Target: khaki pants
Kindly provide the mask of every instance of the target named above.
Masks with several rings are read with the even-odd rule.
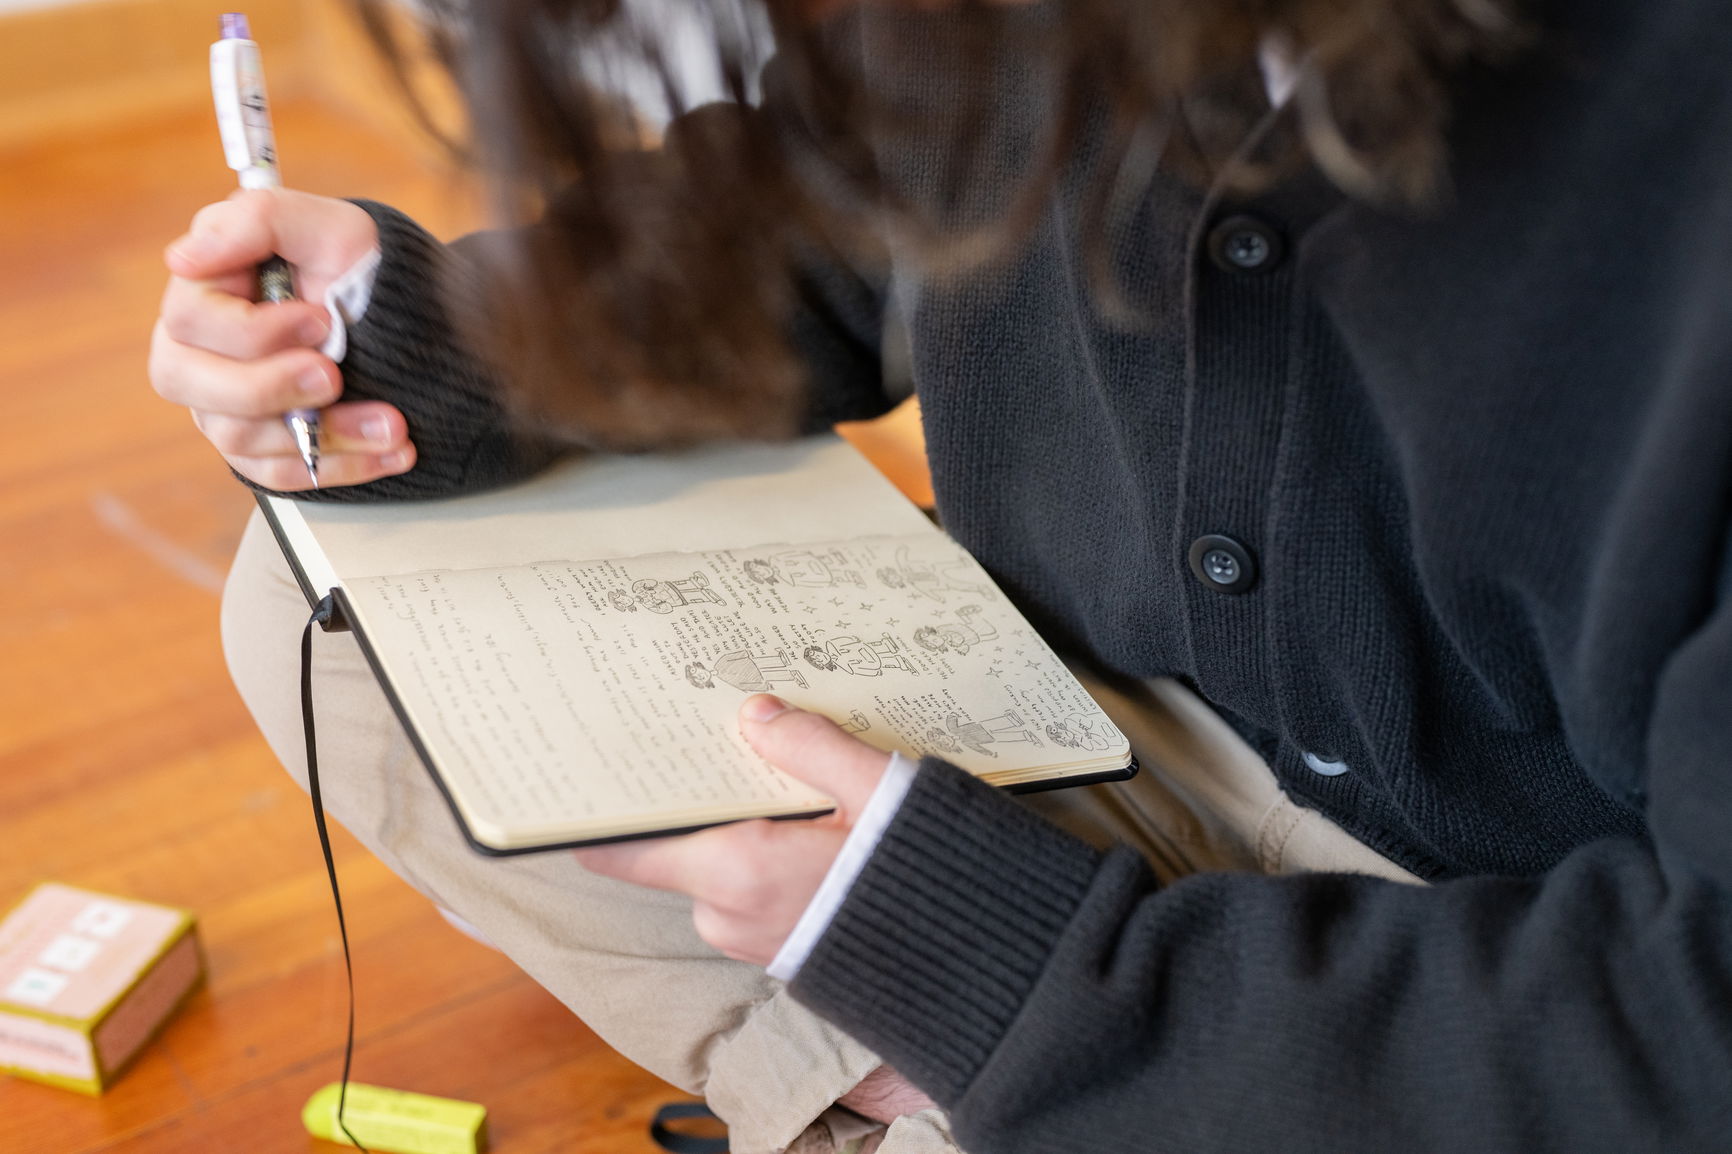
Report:
[[[328,811],[385,863],[431,900],[470,923],[622,1054],[661,1077],[704,1097],[729,1126],[735,1154],[767,1154],[786,1146],[880,1062],[870,1051],[801,1007],[759,968],[720,957],[695,935],[685,899],[590,875],[565,852],[495,860],[470,851],[401,731],[351,636],[315,634],[314,680],[323,786]],[[1118,839],[1140,848],[1163,879],[1203,870],[1340,870],[1417,880],[1316,813],[1292,804],[1259,758],[1202,703],[1174,683],[1156,681],[1127,694],[1090,686],[1142,758],[1143,772],[1129,783],[1038,795],[1026,804],[1099,845]],[[298,687],[298,640],[308,609],[260,515],[253,515],[224,591],[224,647],[234,682],[280,760],[305,785]],[[941,1115],[931,1112],[899,1121],[881,1147],[883,1154],[936,1154],[952,1150]]]

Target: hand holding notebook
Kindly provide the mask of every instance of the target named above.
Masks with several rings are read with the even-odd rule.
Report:
[[[826,795],[769,767],[741,739],[735,713],[744,697],[766,691],[826,716],[877,750],[939,755],[993,783],[1025,788],[1127,775],[1128,745],[981,568],[839,440],[823,438],[791,445],[715,448],[670,457],[592,458],[572,462],[517,488],[445,502],[385,505],[308,505],[267,497],[264,506],[311,600],[332,589],[406,728],[477,850],[507,853],[679,832],[746,818],[815,815],[833,807]]]

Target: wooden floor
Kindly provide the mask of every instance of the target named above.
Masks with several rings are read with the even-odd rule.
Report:
[[[217,644],[217,586],[250,505],[181,412],[154,398],[145,379],[146,342],[163,280],[159,253],[198,207],[232,188],[208,117],[203,112],[100,139],[0,156],[0,627],[0,908],[9,907],[37,880],[52,879],[191,908],[198,913],[210,968],[208,985],[112,1091],[99,1101],[0,1076],[0,1152],[26,1154],[338,1150],[307,1138],[297,1115],[308,1094],[337,1077],[345,1002],[336,929],[305,797],[278,768],[228,684]],[[505,959],[451,931],[425,902],[342,835],[336,848],[354,928],[360,1018],[357,1079],[485,1103],[499,1154],[649,1151],[647,1116],[672,1090],[617,1057]],[[448,182],[419,170],[402,152],[312,106],[278,108],[279,137],[292,182],[315,192],[363,193],[401,206],[447,233],[466,217]]]

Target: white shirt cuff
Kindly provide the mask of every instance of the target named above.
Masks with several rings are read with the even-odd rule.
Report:
[[[327,288],[322,300],[330,317],[331,328],[319,351],[340,364],[347,353],[347,327],[359,323],[368,307],[383,253],[376,247],[349,268]]]
[[[903,802],[919,766],[895,752],[875,790],[846,839],[821,884],[767,970],[769,975],[787,982],[793,979],[826,929]]]

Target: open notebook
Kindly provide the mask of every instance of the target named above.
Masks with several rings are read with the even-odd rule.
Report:
[[[416,748],[476,850],[515,853],[685,831],[744,818],[809,816],[831,809],[829,800],[763,764],[737,734],[737,706],[748,693],[767,692],[828,716],[880,749],[939,755],[994,784],[1026,789],[1125,778],[1135,771],[1126,740],[975,562],[844,442],[829,436],[783,445],[714,447],[672,456],[582,457],[512,489],[436,502],[333,506],[263,496],[261,506],[311,603],[331,592]]]

